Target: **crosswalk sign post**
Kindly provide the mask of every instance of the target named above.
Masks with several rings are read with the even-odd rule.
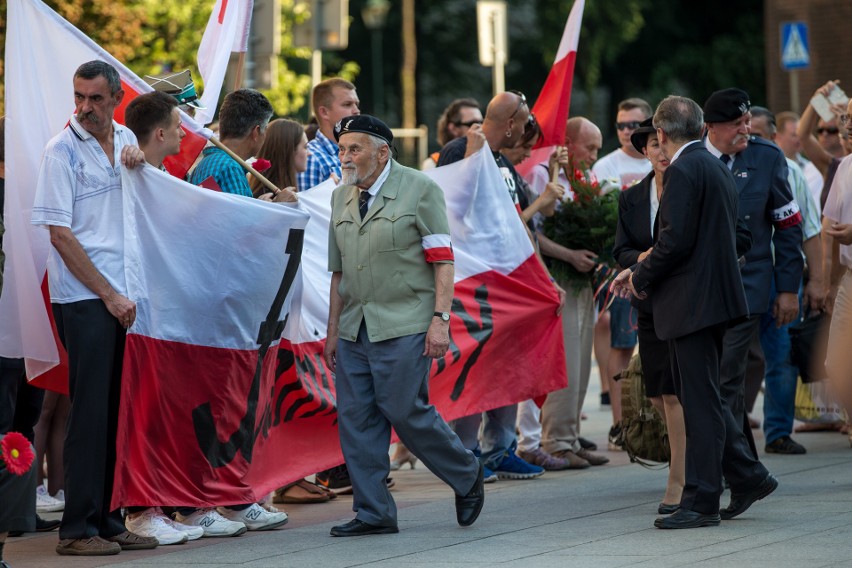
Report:
[[[781,66],[789,72],[790,86],[791,109],[796,112],[800,110],[798,70],[809,67],[810,61],[807,24],[803,22],[786,22],[781,24]]]

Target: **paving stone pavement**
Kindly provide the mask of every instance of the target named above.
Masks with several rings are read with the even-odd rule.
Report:
[[[606,452],[612,463],[579,471],[551,472],[531,481],[501,481],[487,486],[486,504],[479,520],[469,529],[456,525],[452,492],[418,462],[417,467],[392,473],[397,483],[393,493],[399,508],[400,534],[336,539],[328,535],[330,526],[352,519],[351,496],[318,505],[285,506],[291,520],[284,529],[225,539],[205,539],[191,543],[100,558],[72,558],[55,555],[57,533],[30,535],[8,540],[4,556],[13,568],[76,568],[105,566],[165,568],[219,566],[321,568],[420,568],[535,567],[610,568],[630,566],[661,568],[693,566],[751,568],[852,567],[852,451],[847,437],[835,432],[794,434],[794,438],[808,447],[804,456],[762,455],[763,462],[779,478],[779,489],[738,518],[714,527],[666,532],[652,527],[668,470],[652,471],[630,463],[623,452]],[[587,403],[588,420],[583,423],[583,434],[605,448],[610,412],[598,407],[598,380],[593,376]],[[762,433],[755,431],[759,448],[763,446]],[[727,492],[722,498],[723,507],[729,501]]]

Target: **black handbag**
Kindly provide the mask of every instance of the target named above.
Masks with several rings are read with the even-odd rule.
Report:
[[[798,368],[803,383],[810,383],[820,381],[828,377],[825,367],[826,349],[828,330],[830,319],[823,311],[816,314],[809,314],[802,319],[789,326],[788,330],[791,342],[791,362]]]

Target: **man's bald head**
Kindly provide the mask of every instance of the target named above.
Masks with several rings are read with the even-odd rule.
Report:
[[[602,136],[598,127],[589,120],[584,117],[572,117],[566,122],[565,137],[565,143],[569,153],[573,158],[576,163],[583,163],[589,168],[597,159],[597,155],[601,148],[602,144]]]
[[[492,150],[498,151],[503,148],[510,148],[514,146],[523,134],[530,112],[524,97],[516,92],[502,92],[497,95],[488,103],[482,129]]]

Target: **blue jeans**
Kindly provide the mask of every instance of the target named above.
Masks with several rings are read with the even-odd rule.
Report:
[[[791,343],[787,325],[777,328],[771,309],[761,317],[760,339],[765,358],[764,422],[763,427],[767,445],[782,437],[792,434],[794,418],[795,397],[797,385],[798,370],[791,362]],[[770,307],[774,304],[777,294],[773,280],[770,297]],[[800,287],[799,294],[800,311],[801,309],[802,291]]]
[[[504,456],[509,452],[513,452],[517,444],[516,430],[517,410],[517,404],[514,404],[455,420],[452,426],[465,448],[475,452],[480,449],[479,437],[480,425],[482,425],[481,450],[481,460],[484,466],[493,470],[500,464]]]

